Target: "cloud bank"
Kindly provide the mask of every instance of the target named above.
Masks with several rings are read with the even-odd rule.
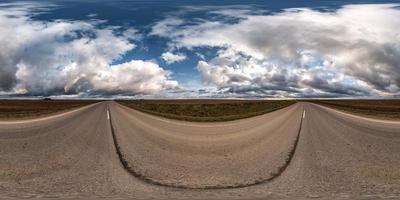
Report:
[[[199,61],[197,68],[205,84],[215,86],[221,93],[242,96],[304,97],[370,96],[385,96],[398,95],[400,91],[400,19],[400,11],[397,5],[385,4],[383,5],[349,5],[336,10],[323,11],[308,9],[290,9],[277,13],[266,14],[243,12],[232,10],[213,10],[208,13],[220,16],[209,19],[189,20],[175,16],[169,17],[155,24],[151,34],[170,39],[169,46],[173,48],[185,48],[196,52],[200,48],[218,48],[214,58]],[[241,13],[235,20],[233,12]],[[234,20],[226,20],[228,16]]]
[[[290,9],[277,12],[270,12],[249,7],[185,7],[153,25],[148,35],[144,34],[146,29],[139,31],[131,27],[112,25],[106,25],[105,21],[98,20],[95,15],[85,21],[79,20],[38,20],[35,16],[41,12],[52,12],[52,6],[36,3],[2,3],[0,7],[0,90],[0,95],[43,96],[59,95],[90,96],[185,97],[381,97],[400,96],[400,12],[399,5],[393,4],[349,5],[334,10]],[[168,41],[166,46],[159,47],[168,50],[152,60],[127,59],[137,56],[132,53],[136,48],[136,44],[144,44],[154,42]],[[178,82],[172,78],[172,71],[166,70],[157,63],[156,59],[165,61],[168,68],[193,83],[189,88],[178,86]],[[195,67],[195,74],[180,74],[181,67]],[[197,66],[183,66],[197,61]],[[201,82],[195,78],[201,76]],[[189,69],[184,73],[192,73]]]
[[[133,28],[125,29],[116,26],[110,27],[104,26],[101,21],[80,21],[66,20],[40,21],[33,18],[34,14],[40,12],[46,12],[46,9],[39,4],[19,4],[0,4],[0,45],[2,49],[0,53],[0,93],[12,95],[38,96],[55,95],[100,95],[104,96],[115,95],[157,94],[163,91],[178,87],[178,82],[170,79],[171,72],[163,69],[156,63],[150,61],[140,60],[123,61],[122,56],[136,47],[132,40],[139,37]]]

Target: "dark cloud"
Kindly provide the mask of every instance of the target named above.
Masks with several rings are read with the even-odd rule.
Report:
[[[222,92],[253,95],[322,96],[326,97],[349,96],[392,96],[400,92],[400,41],[399,32],[396,27],[400,27],[400,11],[396,5],[386,4],[352,5],[326,11],[306,9],[286,10],[281,12],[269,14],[251,14],[233,9],[221,9],[220,13],[222,20],[226,17],[235,17],[234,13],[241,13],[240,20],[233,23],[227,23],[217,18],[204,20],[185,26],[185,20],[179,19],[175,16],[174,20],[179,22],[179,27],[172,24],[168,26],[158,26],[168,24],[168,18],[154,26],[158,30],[154,34],[171,39],[171,45],[181,48],[213,47],[220,49],[212,60],[198,62],[198,69],[205,84],[214,85]]]
[[[66,20],[42,21],[32,18],[33,14],[44,5],[37,3],[9,4],[5,7],[0,5],[0,44],[1,48],[0,55],[0,94],[34,96],[71,95],[93,96],[102,95],[108,96],[115,95],[155,94],[167,89],[176,88],[178,83],[170,78],[171,72],[165,70],[154,62],[141,60],[133,60],[118,64],[111,64],[116,60],[137,46],[133,43],[137,31],[133,28],[109,27],[96,20],[86,21]]]
[[[15,75],[16,69],[8,69],[5,67],[1,67],[2,66],[8,66],[4,64],[0,64],[0,91],[7,91],[7,92],[13,89],[17,82]],[[1,61],[1,57],[0,59]]]

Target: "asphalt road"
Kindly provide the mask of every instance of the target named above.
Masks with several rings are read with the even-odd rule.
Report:
[[[309,103],[299,103],[274,112],[259,116],[230,122],[204,123],[185,122],[157,117],[139,112],[112,102],[103,102],[58,115],[39,119],[10,122],[0,122],[0,198],[44,197],[118,198],[129,197],[133,198],[180,199],[236,199],[270,198],[277,199],[298,198],[346,199],[363,198],[400,198],[400,122],[370,119],[345,113]]]

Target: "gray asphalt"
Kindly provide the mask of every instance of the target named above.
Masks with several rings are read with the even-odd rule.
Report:
[[[299,103],[277,111],[256,117],[228,122],[208,123],[186,122],[162,118],[142,113],[112,102],[103,102],[58,115],[32,120],[9,122],[0,122],[0,198],[43,198],[47,197],[60,198],[144,198],[167,199],[250,199],[258,198],[283,199],[306,199],[310,198],[333,199],[352,199],[359,198],[368,199],[387,198],[400,199],[400,122],[371,119],[337,111],[332,109],[308,103]]]

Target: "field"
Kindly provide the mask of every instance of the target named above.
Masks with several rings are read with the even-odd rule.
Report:
[[[219,100],[206,99],[202,100],[117,100],[117,102],[128,107],[144,112],[168,118],[189,121],[209,122],[218,121],[226,121],[245,118],[263,114],[294,104],[297,101],[287,100]],[[0,100],[0,119],[11,119],[32,118],[51,114],[68,110],[98,102],[94,100]],[[400,100],[315,100],[308,101],[344,111],[372,117],[386,119],[400,119]]]
[[[224,121],[240,119],[263,114],[294,104],[297,101],[281,100],[119,100],[118,103],[137,110],[156,115],[168,118],[190,121],[208,122],[219,121]]]
[[[33,118],[41,116],[47,115],[80,107],[91,104],[97,102],[92,100],[0,100],[0,119],[10,119]]]
[[[319,101],[310,101],[316,103],[333,108],[345,111],[363,115],[371,117],[386,119],[400,119],[400,100],[323,100]]]

